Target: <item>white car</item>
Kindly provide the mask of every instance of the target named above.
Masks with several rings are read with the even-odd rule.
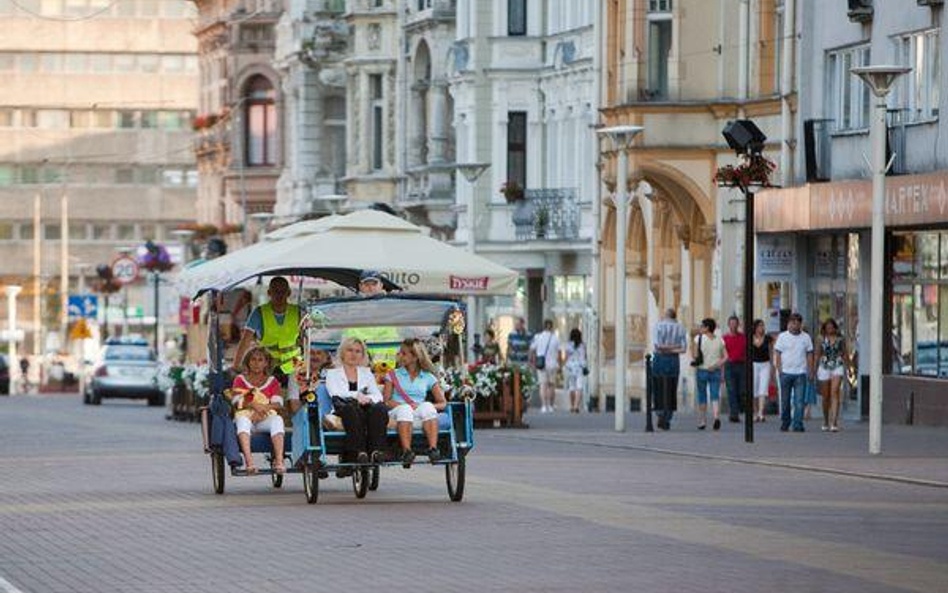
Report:
[[[153,350],[143,339],[114,339],[107,342],[100,353],[86,386],[83,396],[84,404],[100,405],[103,398],[147,399],[149,406],[163,406],[165,402],[165,394],[158,388],[155,380],[158,364]]]

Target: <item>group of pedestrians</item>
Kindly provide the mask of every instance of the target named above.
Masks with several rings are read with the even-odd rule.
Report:
[[[700,328],[691,345],[692,365],[695,369],[695,400],[698,416],[697,429],[707,429],[709,405],[712,430],[721,430],[721,384],[725,385],[728,397],[728,417],[731,422],[740,422],[742,413],[753,414],[754,422],[764,422],[772,378],[775,371],[780,399],[781,431],[805,432],[804,420],[810,406],[816,403],[817,388],[822,397],[823,431],[838,432],[841,390],[850,360],[845,341],[834,319],[827,319],[820,327],[820,339],[815,346],[812,338],[803,328],[803,317],[795,312],[789,317],[787,328],[774,339],[766,330],[764,322],[759,319],[753,321],[750,348],[751,360],[747,360],[747,339],[738,316],[728,318],[726,331],[719,333],[716,320],[708,318],[701,321]],[[654,405],[660,430],[668,430],[677,405],[677,386],[679,381],[681,355],[687,351],[687,333],[670,308],[655,326],[653,334],[654,355],[652,369]],[[752,407],[744,409],[744,397],[748,388],[752,389]],[[751,364],[752,385],[746,385],[747,364]]]
[[[585,380],[589,373],[586,348],[581,331],[577,327],[571,330],[565,346],[561,344],[552,320],[544,320],[543,331],[531,336],[527,330],[525,320],[517,317],[513,331],[507,337],[507,364],[532,369],[536,374],[542,413],[554,412],[556,408],[556,389],[559,376],[562,370],[565,385],[569,393],[570,412],[578,414],[581,410],[585,388]],[[484,334],[493,339],[492,329]],[[488,341],[483,348],[486,352]]]

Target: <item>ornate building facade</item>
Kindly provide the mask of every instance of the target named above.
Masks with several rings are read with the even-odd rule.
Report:
[[[272,211],[276,198],[276,187],[284,159],[284,102],[279,73],[274,67],[275,27],[282,10],[280,0],[195,0],[198,10],[198,18],[194,33],[198,41],[199,65],[199,113],[195,123],[196,134],[194,145],[199,174],[197,213],[200,222],[222,227],[229,224],[246,225],[249,213]]]
[[[349,89],[345,59],[349,56],[350,38],[349,26],[343,16],[346,3],[336,0],[289,0],[277,26],[277,45],[275,63],[281,77],[284,100],[286,151],[283,170],[279,180],[274,214],[281,220],[293,220],[307,215],[328,213],[338,206],[340,196],[345,190],[343,181],[347,173],[347,134],[351,126],[347,126],[347,97]]]
[[[607,140],[601,141],[600,160],[603,201],[600,220],[601,276],[597,307],[602,313],[598,342],[602,361],[600,378],[606,392],[610,388],[615,362],[615,297],[617,281],[625,284],[628,306],[625,364],[640,368],[643,355],[650,347],[651,329],[665,308],[675,308],[686,327],[695,328],[703,317],[722,319],[740,310],[743,218],[743,197],[735,190],[718,189],[713,180],[717,167],[735,160],[720,133],[729,119],[752,118],[769,138],[764,153],[779,164],[777,177],[792,171],[792,117],[796,98],[791,79],[782,74],[793,67],[794,20],[785,13],[784,0],[610,0],[603,3],[601,126],[638,125],[644,128],[629,153],[629,182],[626,188],[616,188],[616,152]],[[626,229],[627,270],[616,271],[616,211],[611,196],[618,190],[634,195]]]
[[[596,123],[595,42],[595,3],[542,0],[458,1],[456,40],[449,55],[449,86],[453,107],[458,163],[490,163],[490,167],[479,181],[458,180],[456,194],[458,221],[456,239],[478,253],[522,272],[522,289],[514,299],[494,299],[482,304],[473,322],[481,329],[491,319],[502,340],[516,316],[525,316],[531,329],[539,330],[545,317],[554,320],[561,337],[577,326],[589,332],[594,320],[591,297],[592,285],[593,205],[597,196],[595,135],[592,126]],[[518,189],[508,198],[499,190],[505,184]]]

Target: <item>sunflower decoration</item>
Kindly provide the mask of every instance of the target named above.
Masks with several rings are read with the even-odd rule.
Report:
[[[381,360],[373,363],[372,369],[376,379],[377,383],[382,384],[384,377],[394,370],[395,366],[394,362],[387,360]]]
[[[462,335],[465,331],[466,326],[464,316],[460,309],[455,309],[448,315],[447,325],[449,330],[456,335]]]

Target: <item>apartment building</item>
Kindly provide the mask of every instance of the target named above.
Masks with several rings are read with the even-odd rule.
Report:
[[[24,286],[19,298],[19,327],[26,330],[25,351],[43,353],[43,328],[60,331],[63,265],[69,293],[77,290],[96,264],[109,263],[121,249],[135,248],[148,239],[175,243],[171,230],[193,219],[197,176],[189,137],[197,103],[197,48],[192,34],[194,6],[184,0],[123,0],[117,3],[100,0],[0,0],[0,155],[0,283]],[[133,330],[154,315],[151,293],[140,280],[129,291]],[[118,306],[110,312],[113,322],[125,317]],[[170,323],[173,303],[161,311]],[[34,203],[39,207],[34,221]]]
[[[846,3],[798,0],[800,27],[808,33],[800,40],[799,103],[794,160],[800,164],[782,189],[763,192],[757,205],[758,246],[786,255],[764,266],[762,288],[776,296],[779,309],[801,311],[815,333],[823,319],[834,318],[850,344],[854,362],[844,389],[844,412],[855,418],[868,414],[869,372],[869,302],[872,291],[884,291],[883,418],[887,422],[948,426],[948,205],[948,127],[945,122],[948,41],[942,31],[947,18],[941,1],[858,0]],[[873,64],[902,65],[912,69],[898,80],[888,97],[887,159],[892,161],[886,181],[886,270],[882,279],[870,276],[872,189],[865,157],[872,154],[868,128],[875,99],[851,68]]]

